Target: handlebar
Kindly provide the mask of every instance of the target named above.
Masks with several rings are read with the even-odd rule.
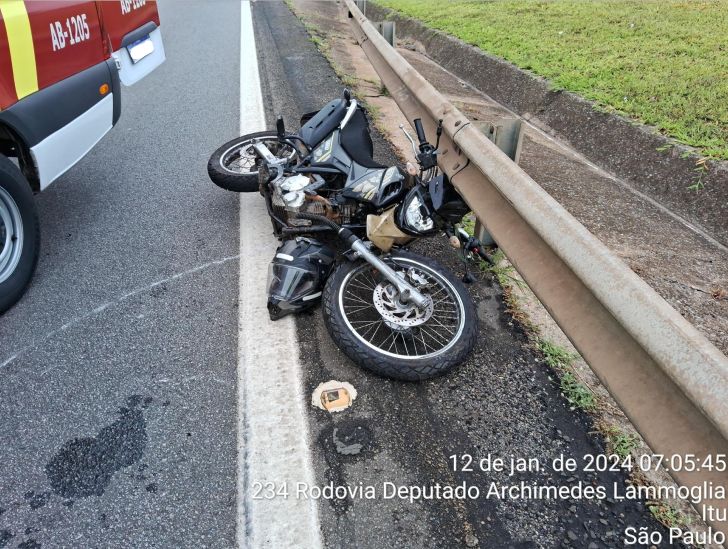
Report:
[[[426,138],[423,126],[420,118],[414,120],[414,124],[418,139],[420,143],[421,144],[427,143],[426,142]]]

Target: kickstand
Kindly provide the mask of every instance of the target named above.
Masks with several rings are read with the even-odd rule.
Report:
[[[476,280],[474,276],[469,272],[468,263],[467,251],[466,247],[462,247],[462,256],[464,268],[465,271],[461,279],[463,283],[468,284],[472,283]]]

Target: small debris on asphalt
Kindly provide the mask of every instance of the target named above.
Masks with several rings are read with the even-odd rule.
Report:
[[[357,395],[356,389],[349,383],[332,380],[321,384],[313,391],[311,403],[314,406],[330,412],[336,412],[341,411],[351,406]]]

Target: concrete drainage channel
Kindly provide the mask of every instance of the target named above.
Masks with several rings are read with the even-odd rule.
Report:
[[[662,203],[689,221],[702,227],[724,245],[728,245],[728,203],[723,199],[728,183],[728,161],[712,161],[704,179],[706,192],[697,193],[689,188],[695,183],[701,157],[691,148],[672,141],[653,129],[614,114],[600,112],[588,101],[572,93],[553,89],[549,82],[479,49],[380,5],[375,0],[361,3],[371,21],[386,21],[388,25],[395,25],[399,41],[413,40],[436,62],[521,116],[548,126],[590,159],[611,172],[628,181],[641,192]]]
[[[440,165],[522,275],[656,453],[672,456],[696,455],[701,462],[728,452],[728,359],[622,263],[519,168],[502,154],[451,104],[417,73],[382,37],[351,0],[345,0],[354,34],[386,87],[408,119],[422,118],[427,132],[433,133],[438,119],[443,119],[445,131]],[[702,486],[704,482],[724,487],[728,484],[728,473],[707,469],[688,471],[677,466],[671,473],[682,486]],[[726,509],[726,499],[708,494],[697,508],[702,513],[710,508]],[[716,532],[728,533],[725,521],[708,520]]]

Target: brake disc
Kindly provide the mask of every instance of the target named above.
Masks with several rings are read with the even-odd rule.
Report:
[[[399,299],[399,293],[395,287],[388,281],[384,281],[377,285],[374,291],[373,300],[375,307],[388,326],[393,329],[403,331],[416,326],[423,324],[429,320],[433,313],[434,307],[433,301],[429,295],[425,295],[427,302],[424,307],[418,307],[412,303],[402,303]]]

